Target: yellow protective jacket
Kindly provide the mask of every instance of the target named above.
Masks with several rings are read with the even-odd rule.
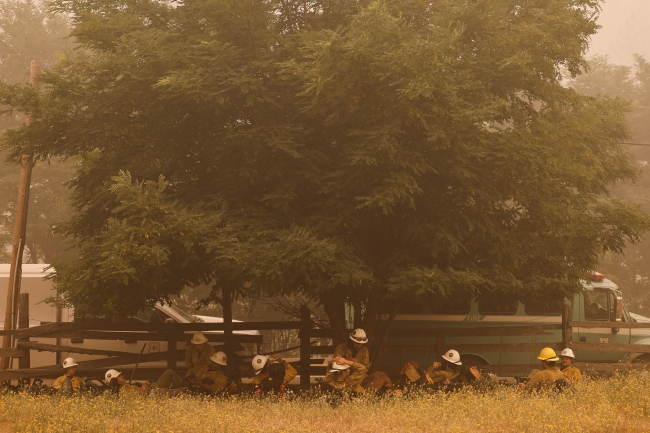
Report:
[[[284,385],[288,383],[295,378],[297,374],[297,370],[290,364],[284,361],[284,367],[285,373],[283,381]],[[254,385],[260,385],[262,381],[268,377],[268,367],[267,371],[263,372],[258,375],[254,376],[251,382]]]
[[[81,386],[81,378],[77,376],[73,376],[71,379],[72,387],[73,391],[79,391]],[[67,376],[63,375],[55,380],[52,386],[55,389],[60,390],[62,387],[63,382]]]
[[[565,378],[569,383],[573,383],[580,382],[582,378],[581,372],[578,368],[570,366],[562,370],[562,373]]]
[[[342,380],[338,380],[338,374],[330,372],[331,364],[329,365],[325,380],[327,384],[334,388],[343,389],[360,393],[364,393],[364,390],[361,385],[366,375],[367,370],[365,366],[358,362],[354,362],[351,366],[351,372],[349,376]]]
[[[210,358],[215,352],[214,347],[207,343],[200,354],[193,344],[189,344],[186,350],[185,359],[185,366],[189,369],[184,378],[197,378],[207,373],[211,362]]]
[[[333,356],[335,357],[339,356],[347,360],[355,361],[363,365],[368,369],[370,365],[369,353],[368,349],[365,345],[361,347],[355,356],[353,355],[353,351],[350,347],[347,342],[345,342],[340,344],[335,348]]]
[[[425,372],[426,378],[429,384],[433,384],[446,381],[452,381],[460,377],[460,371],[450,370],[451,369],[440,370],[436,369],[433,365],[426,369]]]
[[[198,378],[197,382],[206,389],[209,393],[215,394],[223,390],[227,383],[228,378],[222,370],[217,370],[215,371],[209,371]],[[211,384],[203,384],[203,378],[208,378],[214,382]]]
[[[531,377],[529,382],[526,387],[528,389],[535,389],[554,385],[555,382],[564,378],[563,374],[560,370],[558,366],[555,366],[550,368],[537,371]]]

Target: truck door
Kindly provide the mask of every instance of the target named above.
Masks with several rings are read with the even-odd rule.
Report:
[[[60,338],[61,345],[85,349],[92,349],[119,352],[124,350],[121,340],[105,339],[94,339],[82,338],[83,334],[73,338]],[[72,357],[78,362],[105,358],[105,355],[93,355],[81,354],[73,352],[67,353],[62,351],[61,358]],[[74,322],[88,323],[94,325],[102,325],[106,323],[110,323],[111,319],[104,317],[80,318],[75,317]],[[63,315],[62,321],[70,320]]]
[[[614,308],[615,291],[604,289],[596,289],[592,291],[583,291],[581,311],[585,321],[600,321],[607,322],[616,320]],[[630,330],[627,328],[613,328],[604,326],[593,328],[578,328],[579,342],[586,343],[591,343],[600,345],[613,344],[629,344],[630,340]],[[579,351],[576,355],[579,361],[596,362],[615,362],[622,359],[626,354],[619,352],[592,350],[586,351]]]

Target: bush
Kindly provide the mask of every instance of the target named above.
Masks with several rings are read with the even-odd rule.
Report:
[[[363,432],[558,432],[638,432],[650,430],[650,377],[642,372],[606,379],[588,380],[561,393],[526,394],[508,386],[482,393],[470,390],[448,395],[443,394],[423,395],[412,398],[399,397],[385,399],[365,398],[348,401],[333,407],[324,399],[286,401],[231,398],[217,399],[186,396],[169,399],[146,398],[124,399],[107,397],[69,399],[24,395],[4,395],[0,399],[0,426],[19,432],[148,432],[156,433],[188,432],[307,432],[330,431]]]

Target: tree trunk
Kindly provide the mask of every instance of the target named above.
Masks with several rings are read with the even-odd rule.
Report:
[[[377,371],[385,348],[388,335],[392,324],[399,310],[401,302],[395,302],[393,305],[388,318],[385,322],[376,319],[378,315],[376,312],[373,323],[373,346],[370,354],[370,358],[372,363],[370,370],[370,373]]]
[[[362,322],[361,321],[360,325],[366,332],[369,339],[371,340],[374,336],[375,327],[377,322],[377,318],[380,311],[380,306],[378,302],[374,301],[373,296],[367,299],[366,307]]]
[[[30,259],[29,263],[34,264],[38,263],[39,256],[35,245],[34,243],[30,243],[28,247],[29,253],[29,259]]]
[[[331,294],[323,299],[322,302],[325,312],[329,318],[330,327],[336,330],[333,340],[334,345],[337,345],[345,341],[346,341],[348,332],[345,319],[345,302],[340,298],[334,294]]]
[[[361,299],[357,298],[352,302],[352,303],[354,311],[353,324],[354,329],[358,328],[363,327],[363,319],[361,311],[362,309],[362,304]]]

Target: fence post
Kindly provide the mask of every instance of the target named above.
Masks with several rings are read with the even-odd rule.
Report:
[[[177,334],[173,332],[169,332],[168,343],[167,366],[168,369],[176,370],[177,366]]]
[[[573,339],[573,325],[572,320],[573,312],[573,308],[572,304],[563,304],[562,325],[562,341],[565,347],[570,347],[572,343]]]
[[[232,339],[233,332],[232,329],[232,299],[230,287],[222,287],[222,302],[223,312],[224,334],[224,339],[225,351],[227,358],[228,366],[234,366],[234,353]]]
[[[310,385],[310,349],[311,319],[311,313],[308,307],[302,304],[300,310],[301,311],[300,336],[299,334],[300,342],[300,385],[302,389],[308,389]]]
[[[56,323],[61,323],[62,321],[62,307],[57,305],[56,310],[56,314],[55,319]],[[61,352],[55,352],[55,364],[61,364],[62,362],[62,356]],[[61,345],[62,338],[58,337],[57,337],[55,341],[56,346],[57,345]],[[60,295],[60,293],[58,289],[57,288],[57,299]]]
[[[436,337],[436,353],[437,361],[441,362],[443,358],[441,358],[445,351],[445,337],[441,336],[437,336],[439,337]]]
[[[29,328],[29,293],[20,293],[18,299],[18,329],[24,329]],[[25,355],[19,359],[19,369],[26,369],[30,368],[30,350],[25,348]],[[25,337],[17,340],[23,342],[29,342],[29,337]]]

